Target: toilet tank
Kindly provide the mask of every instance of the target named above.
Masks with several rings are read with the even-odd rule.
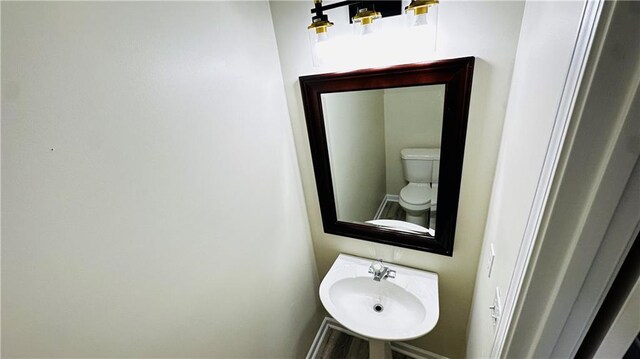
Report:
[[[401,156],[403,172],[405,180],[412,183],[438,183],[439,167],[440,153],[440,149],[432,148],[407,148],[401,150]]]

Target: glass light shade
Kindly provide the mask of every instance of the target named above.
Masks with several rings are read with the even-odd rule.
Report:
[[[417,14],[409,13],[406,15],[407,21],[409,26],[419,26],[428,25],[428,15],[425,11],[425,13]]]
[[[313,65],[314,67],[318,67],[322,66],[319,51],[319,45],[326,43],[329,38],[329,32],[327,27],[323,27],[321,28],[317,27],[308,29],[308,34],[311,52]]]
[[[428,14],[430,9],[434,8],[434,5],[438,4],[439,0],[412,0],[410,4],[405,9],[407,24],[410,26],[419,26],[428,25],[428,19],[432,16],[428,16]]]

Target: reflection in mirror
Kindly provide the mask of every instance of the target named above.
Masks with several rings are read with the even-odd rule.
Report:
[[[358,223],[422,235],[435,236],[438,198],[438,184],[445,90],[445,84],[360,91],[321,93],[321,98],[338,221]]]

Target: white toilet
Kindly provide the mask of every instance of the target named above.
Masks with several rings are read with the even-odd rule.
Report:
[[[401,158],[404,178],[410,183],[400,191],[399,199],[399,203],[406,213],[406,221],[428,228],[435,225],[428,223],[428,211],[436,211],[440,155],[440,149],[434,148],[430,149],[426,148],[408,148],[401,150]]]

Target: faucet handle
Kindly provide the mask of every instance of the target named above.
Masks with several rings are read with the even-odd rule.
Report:
[[[370,265],[368,272],[373,274],[378,273],[383,270],[383,265],[377,262],[375,262]]]
[[[381,259],[380,260],[372,262],[372,263],[369,268],[369,273],[377,273],[381,272],[384,268],[384,264]]]
[[[394,270],[388,269],[387,272],[387,277],[390,278],[395,278],[396,276],[396,271]]]

